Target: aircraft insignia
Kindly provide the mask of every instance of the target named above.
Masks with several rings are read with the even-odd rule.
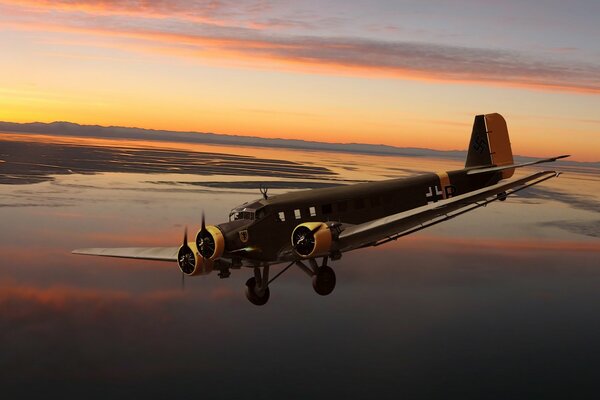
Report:
[[[473,146],[473,149],[479,153],[479,154],[483,153],[483,152],[487,147],[488,146],[487,141],[483,135],[477,135],[475,139]]]
[[[433,202],[437,202],[439,200],[443,199],[443,192],[439,189],[437,185],[435,186],[430,186],[429,189],[428,193],[426,193],[426,197],[428,201],[428,204]]]
[[[249,235],[247,230],[241,230],[243,231],[239,231],[239,237],[242,243],[247,243],[249,239]]]

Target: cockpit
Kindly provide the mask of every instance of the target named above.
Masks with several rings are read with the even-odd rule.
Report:
[[[253,211],[240,211],[232,210],[229,215],[229,219],[230,221],[239,220],[254,220],[255,218],[255,212]]]
[[[229,221],[240,220],[250,220],[248,221],[264,218],[265,210],[263,205],[259,203],[254,203],[252,204],[246,204],[236,208],[232,209],[229,215]]]

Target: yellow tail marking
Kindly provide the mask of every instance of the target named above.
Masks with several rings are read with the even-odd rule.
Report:
[[[446,188],[450,186],[451,185],[449,177],[447,172],[437,172],[438,177],[440,181],[440,186],[442,193],[443,199],[447,199],[447,192]]]

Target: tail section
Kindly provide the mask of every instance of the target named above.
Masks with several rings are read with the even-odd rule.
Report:
[[[514,162],[506,122],[500,114],[494,113],[493,114],[477,115],[475,118],[465,166],[466,168],[502,166],[514,164]],[[501,169],[502,179],[510,178],[514,172],[514,168]]]

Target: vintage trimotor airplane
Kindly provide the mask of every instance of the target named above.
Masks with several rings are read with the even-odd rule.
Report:
[[[516,168],[566,158],[566,155],[518,164],[514,163],[506,122],[501,115],[494,113],[475,117],[465,168],[453,171],[424,174],[417,176],[327,188],[298,191],[270,197],[263,190],[263,198],[238,206],[231,211],[228,222],[206,226],[203,214],[200,228],[193,241],[188,241],[186,228],[181,247],[111,248],[93,248],[73,250],[78,254],[176,262],[183,274],[190,276],[205,275],[217,270],[221,278],[229,277],[231,269],[252,268],[255,275],[246,281],[246,296],[254,305],[264,305],[270,297],[269,284],[294,264],[311,276],[314,289],[319,295],[328,295],[333,291],[336,281],[334,270],[328,265],[328,260],[339,260],[344,252],[361,248],[380,245],[450,219],[498,200],[502,201],[520,190],[558,176],[556,171],[542,171],[517,179],[503,181],[512,177]],[[289,263],[275,276],[269,279],[270,265]]]

